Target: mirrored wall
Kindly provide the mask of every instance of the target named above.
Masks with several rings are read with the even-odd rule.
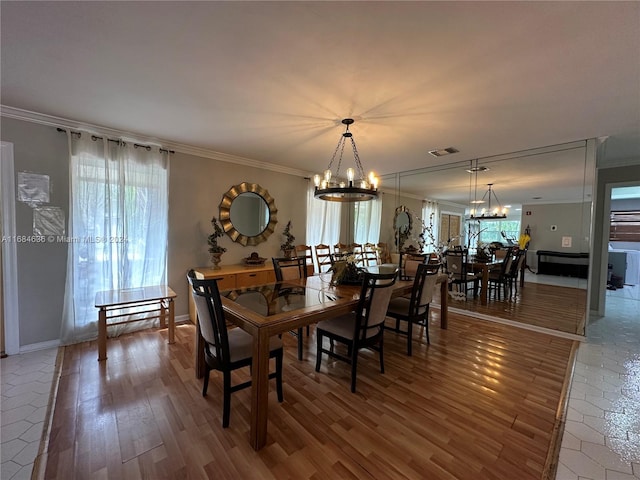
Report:
[[[474,252],[479,239],[482,244],[496,241],[508,245],[518,242],[520,234],[528,227],[530,238],[526,259],[524,282],[509,298],[491,296],[486,306],[471,296],[462,300],[451,299],[450,308],[465,310],[570,333],[583,334],[588,310],[587,282],[592,210],[592,196],[595,174],[594,141],[581,141],[497,156],[468,160],[458,160],[453,156],[433,159],[426,168],[382,177],[383,213],[381,240],[397,253],[397,236],[392,228],[395,213],[400,206],[413,214],[413,228],[403,246],[419,245],[419,236],[424,227],[431,229],[437,240],[426,245],[425,250],[430,251],[460,244]],[[506,218],[496,219],[470,220],[470,209],[479,207],[472,202],[485,196],[489,188],[493,190],[492,208],[496,203],[507,211]],[[427,219],[421,215],[427,202],[428,212],[436,205],[436,214]],[[583,268],[573,267],[574,263],[587,263]],[[548,256],[538,252],[551,252]]]

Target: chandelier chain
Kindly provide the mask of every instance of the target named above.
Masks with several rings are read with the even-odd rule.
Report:
[[[359,156],[354,139],[350,137],[351,142],[354,156],[355,162],[359,177],[361,180],[365,180],[365,176],[364,172]]]

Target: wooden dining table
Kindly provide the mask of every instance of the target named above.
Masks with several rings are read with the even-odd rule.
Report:
[[[503,262],[502,260],[496,261],[476,261],[471,259],[467,264],[469,269],[477,273],[481,273],[481,284],[480,299],[481,305],[487,305],[488,301],[488,294],[489,272],[493,269],[500,268]]]
[[[250,444],[257,451],[266,445],[267,436],[268,402],[269,382],[269,337],[290,331],[350,312],[357,304],[361,287],[357,285],[332,285],[330,274],[321,274],[294,281],[278,282],[221,292],[222,302],[226,319],[252,335],[253,344],[250,433]],[[441,328],[447,329],[448,296],[447,276],[439,273],[440,293],[440,308]],[[204,342],[197,327],[195,352],[196,358],[196,375],[199,379],[204,373]],[[396,280],[392,296],[401,296],[411,292],[413,280]]]

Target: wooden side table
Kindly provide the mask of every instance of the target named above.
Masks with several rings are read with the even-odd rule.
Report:
[[[175,293],[170,287],[163,285],[145,287],[103,291],[97,292],[95,299],[95,307],[99,309],[98,328],[98,361],[107,359],[106,347],[107,341],[107,327],[144,320],[160,319],[160,326],[164,328],[168,319],[168,344],[175,343],[175,320],[174,303]],[[134,307],[141,309],[134,313],[123,313],[124,309]],[[138,317],[142,314],[150,314],[154,315],[137,318],[122,319],[126,317],[134,316]],[[108,323],[107,319],[117,319],[117,321]]]

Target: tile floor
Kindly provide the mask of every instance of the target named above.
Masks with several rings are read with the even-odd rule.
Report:
[[[580,345],[574,373],[556,480],[620,480],[640,478],[640,285],[607,292],[607,316],[591,321],[588,330],[588,341]],[[29,479],[38,453],[55,367],[57,348],[4,358],[0,362],[1,380],[0,417],[2,462],[0,476],[4,480]]]
[[[587,328],[587,341],[581,344],[578,351],[572,382],[556,480],[619,480],[640,478],[640,286],[626,286],[615,291],[607,291],[606,316],[591,320]]]
[[[57,355],[57,347],[8,357],[0,360],[0,418],[1,456],[0,479],[5,480],[31,479],[34,462],[38,454],[44,427],[45,418],[50,397]]]

